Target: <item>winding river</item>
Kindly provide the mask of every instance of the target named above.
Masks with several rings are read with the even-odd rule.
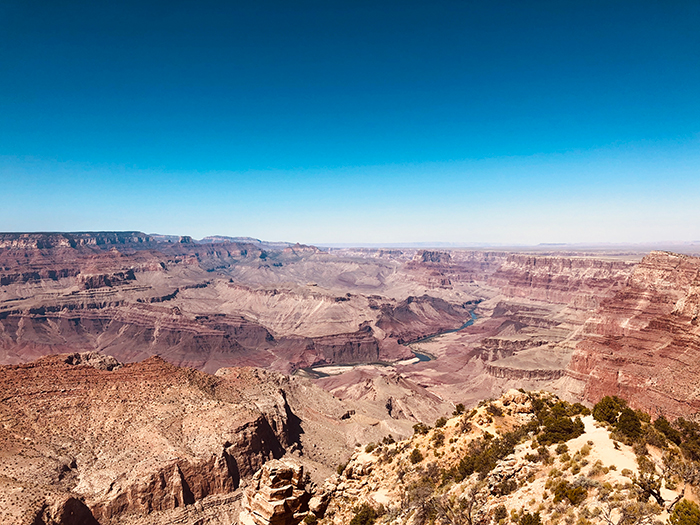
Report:
[[[345,369],[351,369],[356,366],[370,365],[379,366],[392,366],[397,363],[376,362],[374,363],[364,363],[350,364],[328,365],[300,369],[296,372],[301,372],[305,375],[315,378],[326,377],[339,374]],[[427,362],[436,358],[428,354],[415,351],[411,345],[426,342],[443,335],[460,331],[472,325],[477,318],[473,308],[469,311],[470,319],[458,328],[439,332],[419,339],[406,344],[411,350],[418,360],[411,363],[404,361],[403,364],[416,364],[422,362]]]

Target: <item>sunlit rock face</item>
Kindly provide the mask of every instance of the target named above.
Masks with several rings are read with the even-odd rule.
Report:
[[[597,402],[603,395],[616,394],[630,400],[631,405],[654,414],[662,413],[670,417],[695,414],[700,411],[700,390],[698,383],[700,368],[700,258],[664,252],[651,252],[635,269],[626,286],[611,298],[603,303],[599,311],[587,321],[584,330],[587,337],[577,345],[567,372],[573,378],[584,383],[584,398],[590,402]]]

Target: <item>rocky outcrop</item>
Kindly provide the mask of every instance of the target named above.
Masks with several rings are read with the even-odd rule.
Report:
[[[599,311],[587,321],[584,328],[586,336],[576,347],[567,371],[568,376],[583,383],[583,398],[592,404],[604,396],[614,394],[628,399],[631,405],[654,414],[662,413],[671,418],[682,415],[687,416],[700,412],[700,392],[697,381],[700,371],[700,324],[698,316],[700,305],[698,290],[700,283],[700,258],[663,252],[651,252],[636,268],[625,287],[613,297],[603,303]]]
[[[269,459],[281,457],[300,435],[299,423],[279,388],[244,369],[237,376],[212,376],[190,369],[178,368],[156,357],[137,364],[114,366],[114,361],[92,353],[50,356],[29,364],[0,367],[0,382],[3,386],[0,408],[3,426],[0,430],[0,491],[25,493],[21,507],[0,502],[0,521],[12,524],[11,514],[34,515],[37,523],[68,525],[95,521],[105,524],[127,515],[139,516],[181,508],[217,495],[233,493],[242,478],[249,477]],[[256,403],[247,398],[249,392],[257,392],[265,401]]]
[[[307,516],[309,508],[308,504],[311,496],[305,489],[304,471],[302,466],[286,461],[270,461],[256,472],[244,493],[243,510],[239,517],[239,524],[244,525],[297,525]]]
[[[413,261],[418,261],[424,263],[449,263],[451,260],[451,256],[448,252],[432,251],[422,251],[417,253],[414,257]]]
[[[133,269],[129,269],[129,270],[116,272],[111,274],[86,275],[81,273],[78,277],[78,281],[83,289],[87,290],[105,287],[109,287],[123,285],[136,280]]]

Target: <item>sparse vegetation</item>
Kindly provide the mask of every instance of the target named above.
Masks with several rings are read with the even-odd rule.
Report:
[[[575,486],[565,480],[562,480],[555,486],[553,491],[554,497],[553,501],[555,504],[562,501],[566,501],[572,505],[576,506],[583,502],[587,496],[587,489],[581,486]]]
[[[396,442],[394,438],[391,434],[389,434],[382,439],[382,444],[384,445],[388,445],[396,443]]]
[[[526,512],[519,518],[518,523],[520,525],[541,525],[541,518],[539,512],[535,512],[533,515],[528,512]]]
[[[427,434],[430,430],[430,427],[421,422],[418,423],[414,425],[413,426],[413,430],[415,435],[423,435]]]
[[[378,517],[377,511],[371,506],[365,503],[359,507],[354,508],[355,513],[353,517],[350,522],[350,525],[373,525]]]
[[[503,410],[499,407],[493,404],[494,403],[489,403],[486,408],[486,412],[491,415],[494,416],[499,417],[503,416]]]
[[[418,448],[414,448],[410,455],[409,459],[412,464],[416,464],[422,461],[423,459],[423,455],[419,449]]]
[[[310,513],[305,517],[303,522],[307,525],[317,525],[318,523],[318,519],[314,514]]]

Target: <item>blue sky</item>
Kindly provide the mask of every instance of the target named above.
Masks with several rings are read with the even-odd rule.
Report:
[[[0,231],[117,229],[201,236],[219,234],[316,243],[446,242],[467,243],[611,242],[700,241],[700,5],[696,2],[228,2],[56,2],[4,1],[0,9]]]

